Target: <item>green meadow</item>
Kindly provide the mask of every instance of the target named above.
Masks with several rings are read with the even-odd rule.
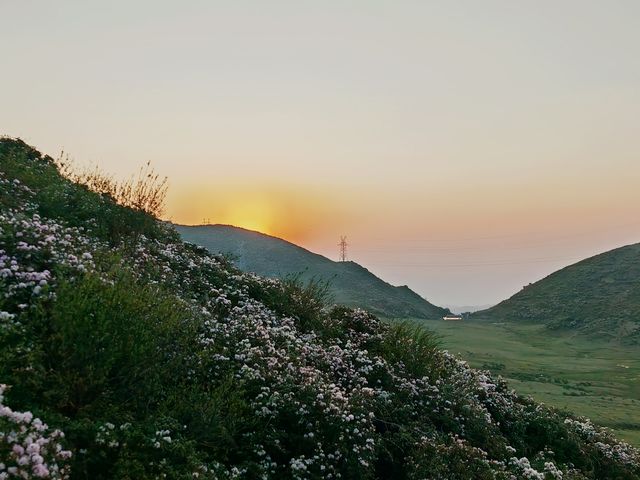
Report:
[[[438,333],[443,347],[467,360],[472,367],[486,369],[507,379],[510,385],[520,394],[532,396],[535,400],[588,417],[596,423],[612,429],[620,437],[640,447],[640,347],[622,346],[563,333],[550,332],[540,325],[505,323],[492,323],[488,321],[468,321],[454,322],[413,320]]]

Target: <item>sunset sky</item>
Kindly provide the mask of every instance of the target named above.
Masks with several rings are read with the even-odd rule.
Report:
[[[604,250],[640,241],[640,1],[539,0],[310,2],[306,1],[101,1],[3,1],[0,35],[0,133],[18,137],[54,156],[63,150],[80,164],[93,164],[124,178],[148,160],[171,181],[166,217],[179,223],[230,223],[279,236],[336,259],[339,235],[348,235],[350,257],[393,284],[405,284],[439,305],[492,305],[560,267]]]

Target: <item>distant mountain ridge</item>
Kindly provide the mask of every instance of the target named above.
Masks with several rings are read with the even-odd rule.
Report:
[[[438,319],[448,312],[448,309],[435,306],[410,289],[406,286],[394,286],[382,280],[355,262],[336,262],[282,239],[242,228],[228,225],[214,225],[190,226],[174,225],[184,240],[207,248],[210,252],[230,254],[239,269],[264,276],[279,278],[294,274],[301,274],[303,280],[307,281],[313,278],[330,282],[330,292],[335,303],[364,308],[376,314],[386,317],[412,317],[428,319]]]
[[[555,272],[543,279],[527,286],[510,298],[489,309],[474,313],[473,318],[486,318],[509,321],[522,321],[543,323],[552,328],[568,329],[612,339],[630,341],[636,344],[640,339],[640,243],[618,248],[586,259]]]

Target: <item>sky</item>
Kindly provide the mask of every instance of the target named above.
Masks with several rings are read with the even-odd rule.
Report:
[[[350,1],[112,1],[108,2],[3,0],[0,36],[0,134],[17,136],[54,157],[62,151],[78,163],[93,165],[124,179],[148,161],[171,183],[165,217],[179,223],[230,223],[279,236],[337,260],[339,235],[347,235],[350,257],[393,284],[406,284],[437,305],[493,305],[560,267],[605,250],[640,241],[640,2],[633,0]]]

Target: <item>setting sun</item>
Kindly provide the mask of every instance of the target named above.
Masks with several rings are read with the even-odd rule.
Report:
[[[228,205],[228,210],[216,219],[218,223],[222,223],[236,226],[269,234],[275,234],[273,224],[275,217],[274,206],[269,198],[265,196],[255,196],[252,198],[245,198],[234,204]]]

